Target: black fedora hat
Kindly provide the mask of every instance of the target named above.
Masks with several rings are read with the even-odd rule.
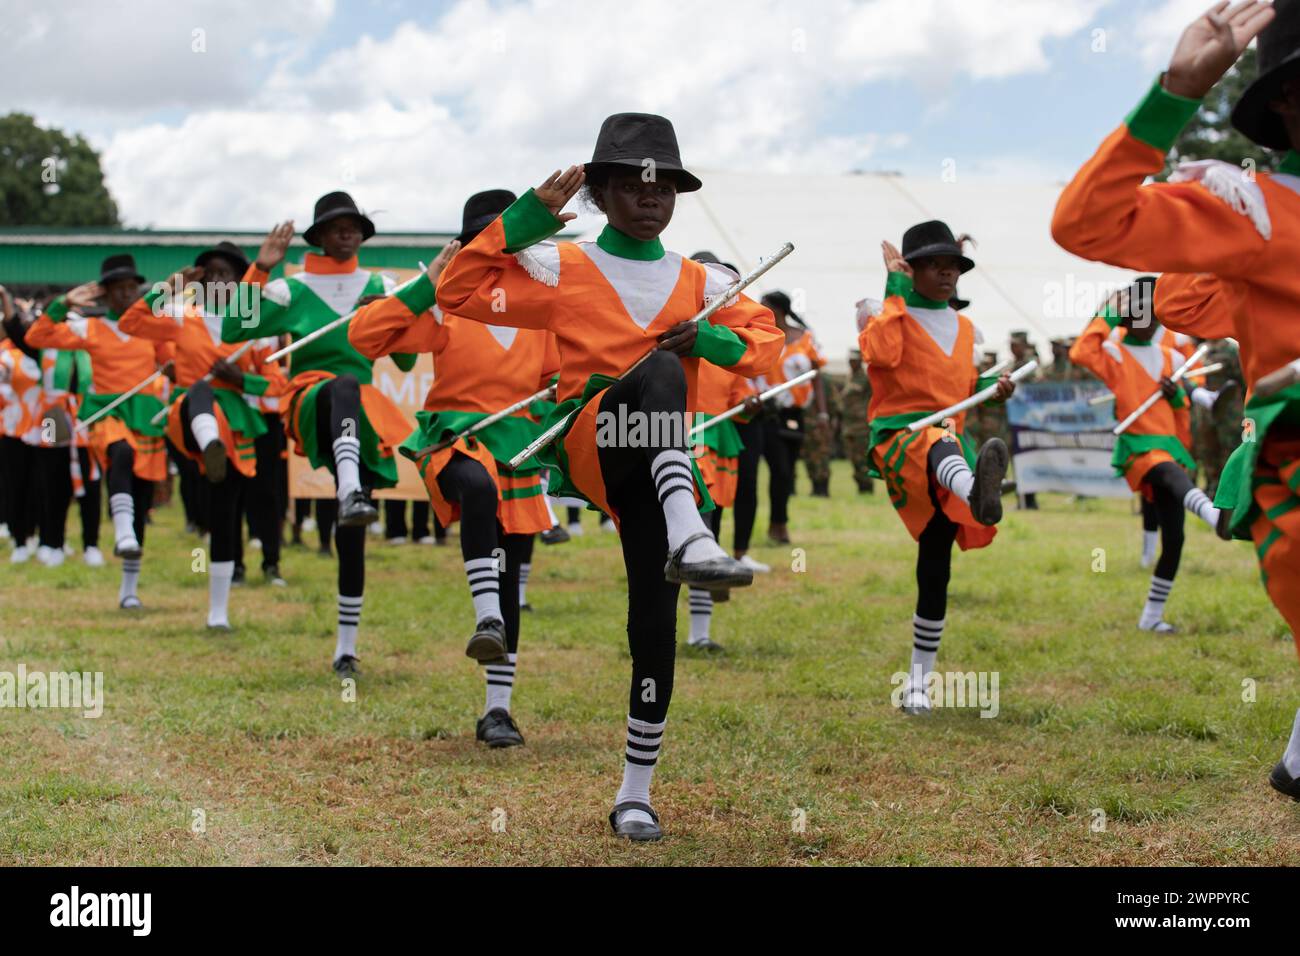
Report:
[[[319,247],[319,232],[322,226],[335,219],[346,216],[354,217],[360,222],[364,242],[375,235],[375,227],[371,219],[362,213],[351,196],[347,192],[335,191],[321,197],[315,204],[313,224],[304,232],[304,237],[308,244]]]
[[[219,257],[227,260],[234,266],[238,275],[242,276],[247,270],[249,266],[248,260],[240,247],[229,241],[223,240],[213,247],[202,252],[195,258],[194,266],[204,267],[210,259]]]
[[[961,263],[960,271],[964,273],[974,268],[974,262],[963,254],[962,248],[947,224],[937,219],[912,226],[904,233],[901,252],[903,258],[910,263],[921,258],[936,256],[950,256],[958,258]]]
[[[101,272],[98,282],[102,286],[111,282],[126,279],[132,279],[140,285],[146,281],[144,276],[139,273],[133,256],[129,253],[108,256],[101,262]]]
[[[655,173],[670,172],[676,181],[679,192],[691,192],[701,188],[701,181],[683,167],[674,128],[668,119],[654,114],[638,113],[618,113],[607,117],[601,127],[591,160],[585,167],[585,171],[634,168],[640,170],[648,168],[645,161],[652,160]]]
[[[455,239],[463,245],[471,240],[519,198],[511,191],[503,189],[494,189],[475,193],[466,201],[463,212],[461,233]]]
[[[1300,74],[1300,0],[1273,0],[1275,18],[1257,37],[1257,55],[1258,75],[1244,91],[1233,108],[1231,120],[1236,129],[1259,145],[1275,149],[1288,149],[1291,145],[1282,117],[1270,108],[1270,103],[1281,96],[1283,86],[1287,80]]]

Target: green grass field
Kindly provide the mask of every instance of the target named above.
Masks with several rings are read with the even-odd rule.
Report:
[[[1293,864],[1300,860],[1300,807],[1269,790],[1265,776],[1283,748],[1300,695],[1295,647],[1260,586],[1250,547],[1224,544],[1194,521],[1168,614],[1182,633],[1160,637],[1135,630],[1149,575],[1138,568],[1139,525],[1127,502],[1076,502],[1045,495],[1039,513],[1009,513],[992,548],[957,557],[940,670],[999,672],[1000,713],[988,720],[969,707],[911,719],[890,708],[891,674],[907,668],[915,547],[884,498],[856,496],[844,463],[838,461],[830,500],[796,497],[791,525],[807,571],[793,573],[788,550],[756,549],[776,570],[716,609],[713,634],[730,652],[719,660],[679,652],[675,693],[653,793],[669,837],[657,846],[616,843],[604,822],[619,780],[629,667],[621,561],[615,540],[586,515],[587,535],[555,548],[537,547],[513,706],[528,746],[488,753],[472,736],[483,698],[482,676],[462,652],[472,617],[457,547],[391,547],[371,538],[357,702],[345,703],[328,665],[334,644],[334,564],[304,548],[285,551],[286,591],[253,583],[232,595],[233,636],[205,634],[206,578],[189,570],[197,540],[180,531],[179,503],[159,511],[148,538],[138,615],[116,610],[117,563],[92,571],[73,558],[60,569],[3,564],[0,592],[0,669],[104,671],[106,710],[97,721],[63,710],[0,709],[0,862],[12,864]],[[1095,548],[1105,549],[1106,571],[1094,572]],[[687,632],[683,594],[678,642]]]

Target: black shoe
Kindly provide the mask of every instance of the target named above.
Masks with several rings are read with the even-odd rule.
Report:
[[[629,801],[617,805],[609,815],[610,824],[616,836],[635,842],[650,842],[662,839],[664,835],[659,823],[659,818],[653,809],[645,803]],[[648,814],[654,822],[630,821],[618,822],[619,811],[636,808]]]
[[[468,642],[465,653],[470,658],[483,663],[504,659],[508,653],[507,648],[504,623],[500,619],[490,618],[477,623],[475,632]]]
[[[232,573],[232,586],[244,586],[246,579],[246,567],[242,564],[236,564]]]
[[[1282,761],[1278,761],[1270,774],[1269,781],[1274,789],[1296,801],[1300,801],[1300,779],[1291,777]]]
[[[209,443],[207,447],[203,449],[202,456],[206,477],[212,484],[221,484],[225,479],[227,474],[228,458],[224,442],[216,440]]]
[[[367,527],[378,519],[378,512],[370,497],[369,493],[364,489],[357,489],[350,493],[345,501],[339,505],[337,521],[337,525],[343,527]]]
[[[266,584],[278,587],[287,587],[287,581],[281,576],[278,565],[268,565],[263,568],[263,577]]]
[[[711,596],[715,604],[730,601],[730,593],[728,589],[719,589],[711,592]]]
[[[113,551],[114,556],[127,560],[139,560],[142,556],[142,547],[133,538],[123,543],[115,543]]]
[[[494,708],[478,720],[476,726],[476,739],[487,744],[490,748],[494,749],[524,745],[524,740],[510,713],[502,708]]]
[[[524,603],[520,605],[520,612],[531,613],[535,610],[530,603]]]
[[[753,574],[752,570],[728,555],[723,555],[703,561],[685,563],[682,559],[686,548],[696,540],[706,538],[712,540],[713,536],[707,532],[698,532],[688,537],[669,557],[665,569],[665,580],[671,583],[679,583],[712,591],[736,587],[744,587],[752,584]]]
[[[1215,529],[1217,536],[1224,541],[1231,541],[1233,538],[1231,529],[1233,510],[1232,508],[1220,509],[1220,514]]]
[[[336,676],[340,679],[357,678],[361,673],[358,667],[359,659],[351,655],[343,655],[332,663],[333,670]]]
[[[687,641],[687,648],[703,652],[710,655],[724,653],[726,648],[710,639],[707,638],[698,642]]]
[[[1002,485],[1009,463],[1009,454],[1006,444],[1000,439],[995,437],[987,440],[979,452],[974,472],[974,479],[968,502],[974,517],[981,524],[988,526],[996,525],[1001,520],[1003,512],[1001,499]]]
[[[558,524],[549,529],[540,533],[540,537],[543,544],[548,545],[558,544],[567,542],[571,540],[571,536],[565,528]]]

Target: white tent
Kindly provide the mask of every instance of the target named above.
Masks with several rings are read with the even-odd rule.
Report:
[[[1008,182],[959,177],[953,182],[888,174],[826,175],[739,173],[699,170],[705,188],[679,197],[673,222],[664,235],[665,246],[687,255],[705,248],[746,271],[788,239],[797,250],[757,283],[758,292],[785,289],[814,331],[834,369],[844,369],[848,350],[856,345],[855,302],[864,297],[882,298],[885,278],[879,243],[886,238],[898,245],[906,227],[934,218],[946,221],[956,232],[974,235],[979,247],[968,250],[977,268],[961,278],[959,294],[973,303],[966,312],[982,331],[988,348],[1007,355],[1009,331],[1025,328],[1044,359],[1050,357],[1050,338],[1080,333],[1105,293],[1130,281],[1134,274],[1079,259],[1061,250],[1050,237],[1050,220],[1062,184]]]

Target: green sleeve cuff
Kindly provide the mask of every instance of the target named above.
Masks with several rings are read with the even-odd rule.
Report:
[[[394,294],[408,309],[413,315],[417,316],[432,308],[436,300],[436,289],[434,284],[430,279],[428,273],[424,273],[414,281],[398,288]]]
[[[403,372],[410,372],[414,367],[417,360],[417,355],[410,353],[393,353],[390,357],[399,370]]]
[[[1188,404],[1187,395],[1181,384],[1177,389],[1174,399],[1170,401],[1171,406],[1177,409],[1186,408]]]
[[[1133,137],[1165,153],[1169,152],[1183,129],[1199,109],[1202,101],[1175,95],[1163,88],[1161,75],[1155,82],[1144,98],[1125,120],[1128,130]]]
[[[724,326],[714,326],[707,319],[698,323],[697,336],[691,352],[692,356],[703,358],[718,366],[729,367],[740,361],[747,349],[745,344],[734,331]]]
[[[563,225],[536,196],[531,188],[502,213],[502,218],[506,241],[506,253],[516,253],[561,231]]]
[[[163,297],[169,290],[166,283],[156,283],[146,292],[143,298],[147,305],[152,307],[154,303]]]
[[[44,310],[44,314],[48,316],[52,322],[57,323],[63,322],[66,318],[69,311],[69,308],[64,296],[58,296],[47,305]]]
[[[885,299],[894,296],[901,296],[905,298],[913,291],[912,279],[904,273],[891,271],[888,275],[885,290]]]
[[[1113,306],[1108,305],[1100,315],[1107,324],[1112,330],[1119,326],[1122,323],[1120,317]]]
[[[251,395],[260,396],[265,394],[269,386],[269,381],[266,377],[253,373],[245,373],[243,383],[243,392]]]

